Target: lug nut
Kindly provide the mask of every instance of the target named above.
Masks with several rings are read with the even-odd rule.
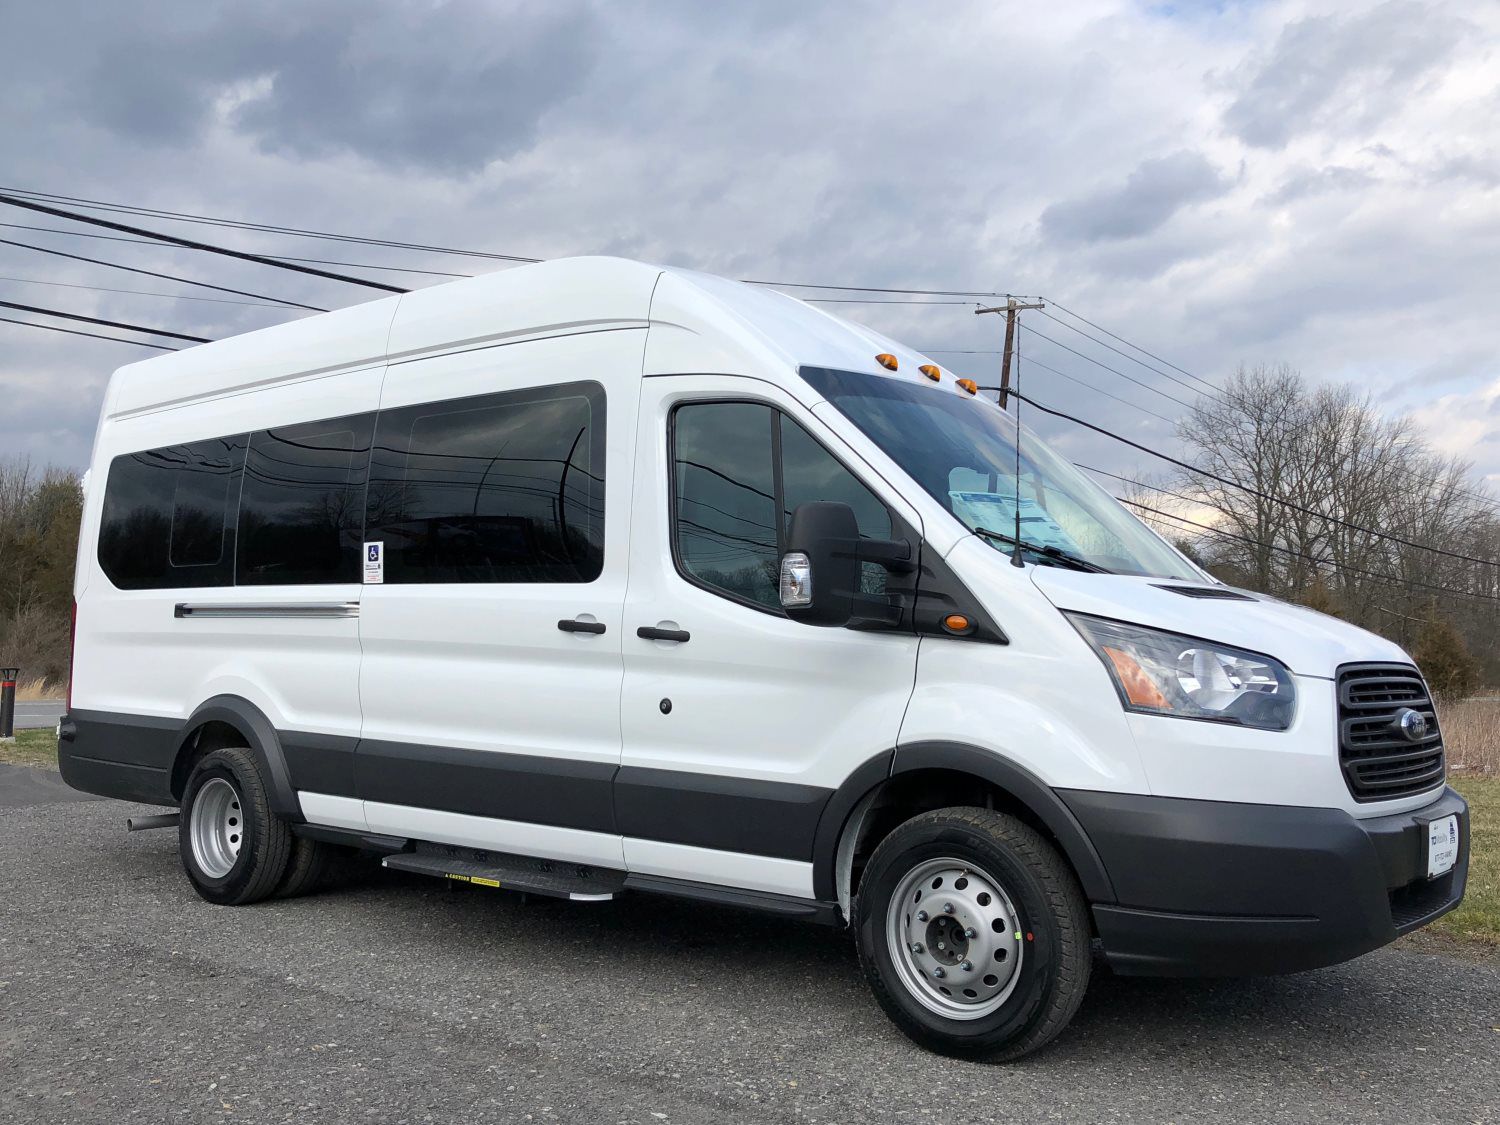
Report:
[[[962,962],[960,967],[964,972],[972,971],[973,967],[973,962],[966,960]]]
[[[945,914],[953,914],[955,911],[954,905],[950,902],[944,904],[943,910]]]
[[[912,953],[917,954],[921,954],[925,952],[925,948],[922,942],[917,942],[912,944],[911,949]]]
[[[927,911],[923,910],[919,910],[916,916],[919,922],[927,922],[929,919],[929,915]]]
[[[972,927],[967,927],[964,932],[964,937],[968,940],[974,940],[977,936],[977,931]]]
[[[944,978],[946,975],[946,971],[941,967],[935,967],[932,974],[937,978]]]

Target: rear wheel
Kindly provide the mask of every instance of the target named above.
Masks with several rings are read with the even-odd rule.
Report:
[[[205,755],[193,767],[184,790],[179,831],[179,847],[184,869],[196,892],[207,901],[227,905],[243,905],[264,899],[275,891],[287,872],[291,851],[291,836],[286,825],[271,812],[263,780],[253,755],[244,747],[225,747]]]
[[[898,1026],[915,1041],[941,1053],[998,1061],[1016,1059],[1048,1043],[1066,1026],[1083,998],[1090,971],[1090,931],[1086,902],[1068,865],[1043,837],[1013,816],[976,808],[954,808],[923,814],[898,827],[875,851],[861,881],[855,914],[862,967],[879,1003]]]

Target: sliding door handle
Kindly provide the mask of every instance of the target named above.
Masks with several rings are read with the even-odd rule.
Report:
[[[672,641],[682,643],[690,641],[690,634],[687,630],[646,626],[640,626],[636,631],[637,636],[643,639]]]
[[[558,628],[562,631],[573,633],[602,634],[606,632],[606,625],[602,622],[571,619],[563,619],[558,621]]]

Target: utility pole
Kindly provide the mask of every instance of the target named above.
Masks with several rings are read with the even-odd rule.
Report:
[[[1007,409],[1010,386],[1011,368],[1011,358],[1014,352],[1014,340],[1018,312],[1030,309],[1041,309],[1045,307],[1045,302],[1019,303],[1015,297],[1008,297],[1005,306],[982,308],[975,309],[976,315],[1005,312],[1006,316],[1006,325],[1004,347],[1002,354],[1002,368],[998,402],[1002,409]]]

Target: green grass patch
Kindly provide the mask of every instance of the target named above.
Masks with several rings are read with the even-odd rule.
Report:
[[[54,727],[18,731],[14,742],[0,742],[0,762],[57,769],[57,739]]]
[[[1428,929],[1447,936],[1494,948],[1500,948],[1500,777],[1468,776],[1450,779],[1450,783],[1469,801],[1471,816],[1471,850],[1469,874],[1464,902],[1458,910],[1436,921]]]

